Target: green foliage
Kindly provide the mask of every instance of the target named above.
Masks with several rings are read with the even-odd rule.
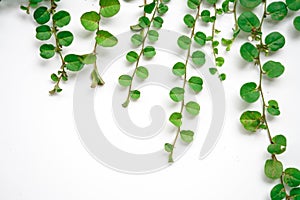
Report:
[[[93,31],[97,30],[99,26],[100,16],[97,12],[93,11],[89,11],[91,12],[87,12],[82,15],[80,19],[82,25],[85,29],[89,31]]]
[[[284,186],[282,184],[278,184],[272,188],[270,195],[272,200],[281,200],[285,198],[286,196],[286,194]]]
[[[260,24],[260,22],[258,18],[254,13],[250,11],[245,11],[247,12],[243,12],[238,18],[238,25],[242,31],[243,30],[245,32],[252,32],[253,30],[258,28]]]
[[[159,38],[159,33],[155,30],[149,30],[148,35],[148,37],[149,41],[154,42],[156,42]]]
[[[191,57],[194,64],[198,66],[200,66],[204,65],[206,61],[205,56],[205,55],[202,51],[196,50],[198,51],[193,52]]]
[[[196,32],[194,37],[194,41],[201,46],[204,46],[206,44],[206,40],[207,38],[205,33],[201,32]]]
[[[266,74],[269,78],[275,78],[279,77],[283,74],[285,69],[283,65],[279,62],[272,61],[268,61],[263,65],[263,69]]]
[[[202,92],[203,86],[203,82],[202,78],[196,76],[192,76],[188,81],[188,84],[189,86],[194,92],[199,93],[201,90]]]
[[[147,68],[141,66],[139,67],[138,67],[136,71],[136,75],[141,79],[143,79],[143,80],[148,78],[149,74],[148,70],[147,69]]]
[[[260,112],[254,111],[247,111],[243,113],[240,118],[240,121],[245,129],[249,131],[253,132],[257,131],[262,123],[262,116]]]
[[[288,11],[287,6],[284,2],[279,1],[277,2],[273,2],[268,5],[267,10],[267,11],[270,15],[273,20],[280,21],[284,19],[287,15]]]
[[[51,44],[44,44],[40,46],[40,56],[45,59],[47,59],[52,58],[55,54],[55,46],[54,46]]]
[[[119,80],[119,84],[122,86],[126,87],[130,86],[132,81],[132,77],[128,75],[121,75],[118,80]]]
[[[51,38],[52,34],[51,28],[47,25],[40,25],[42,26],[38,26],[36,29],[36,38],[40,40],[49,40]]]
[[[81,61],[81,60],[80,56],[73,54],[69,54],[64,57],[64,61],[66,62],[66,68],[71,71],[75,71],[73,72],[79,71],[83,68],[84,64]]]
[[[53,17],[53,21],[55,22],[56,26],[61,27],[67,26],[70,22],[71,21],[71,17],[69,13],[67,11],[61,10],[63,11],[60,11],[54,14]]]
[[[298,187],[300,184],[300,171],[298,169],[294,168],[287,168],[286,170],[285,168],[284,175],[284,183],[286,184],[290,187]]]
[[[155,8],[156,3],[155,2],[154,0],[153,2],[144,6],[144,12],[150,14],[152,13]]]
[[[101,11],[100,12],[103,17],[111,17],[115,15],[119,12],[120,8],[120,4],[118,0],[100,0],[100,3],[99,4],[101,8]]]
[[[293,22],[293,24],[296,30],[299,31],[300,31],[300,16],[299,16],[295,17],[295,18]]]
[[[173,67],[172,71],[174,75],[179,76],[183,76],[185,74],[186,70],[186,68],[185,64],[181,62],[177,62]]]
[[[159,16],[158,16],[154,18],[153,22],[153,26],[156,28],[161,28],[164,22],[163,18],[162,18]]]
[[[131,40],[132,44],[136,46],[140,46],[142,44],[143,40],[143,39],[142,35],[138,34],[134,34],[133,36],[132,34]]]
[[[243,100],[249,103],[253,103],[257,101],[260,96],[260,93],[258,87],[257,89],[257,84],[253,82],[248,82],[250,83],[246,83],[241,87],[240,91],[240,95]]]
[[[287,143],[286,140],[285,136],[281,135],[278,135],[272,138],[272,144],[269,145],[267,151],[271,154],[283,154],[281,153],[285,152]]]
[[[182,125],[182,114],[177,112],[174,112],[174,114],[173,112],[169,118],[169,120],[174,126],[179,127]]]
[[[180,133],[181,140],[187,143],[191,143],[193,141],[194,133],[193,131],[187,130],[182,130]]]
[[[34,12],[33,16],[37,23],[39,24],[43,24],[47,23],[50,19],[50,13],[47,7],[42,6],[42,7],[37,8]]]
[[[269,102],[268,100],[267,112],[271,115],[276,116],[280,115],[280,111],[279,109],[278,102],[274,100],[270,100]]]
[[[140,91],[136,90],[132,90],[134,91],[130,91],[130,95],[131,99],[136,100],[138,100],[140,97]]]
[[[116,45],[118,41],[118,39],[113,35],[109,32],[104,30],[99,30],[98,32],[97,30],[96,37],[96,41],[99,46],[106,47],[112,47]]]
[[[200,110],[200,106],[197,102],[191,101],[189,102],[185,105],[186,111],[190,114],[195,116],[199,114]]]
[[[194,26],[195,20],[193,16],[189,14],[186,14],[184,17],[184,22],[188,28],[192,28]]]
[[[261,4],[262,0],[240,0],[241,5],[246,8],[250,8],[251,9],[256,7]]]
[[[294,11],[298,11],[300,8],[300,1],[298,0],[286,0],[287,7],[291,10]]]
[[[289,197],[290,195],[290,199],[295,200],[300,200],[300,188],[294,188],[292,189],[291,189],[290,193]]]
[[[189,48],[191,44],[191,39],[188,37],[184,35],[183,35],[179,37],[177,41],[178,46],[182,49],[186,50],[189,49]]]
[[[58,32],[57,35],[58,43],[62,46],[70,46],[72,44],[74,37],[72,33],[68,31],[60,31],[62,32]]]
[[[255,46],[248,42],[247,42],[243,44],[240,49],[240,53],[243,59],[249,62],[253,62],[258,56],[259,52]]]
[[[269,34],[268,34],[265,39],[265,42],[268,47],[271,51],[276,51],[283,47],[285,44],[285,39],[283,35],[278,32],[273,32]]]
[[[139,56],[135,51],[131,51],[127,53],[126,58],[128,62],[133,63],[137,61],[139,57]]]
[[[144,48],[143,51],[143,55],[147,58],[152,58],[156,55],[156,51],[154,47],[152,46],[148,46]]]
[[[270,159],[268,160],[267,160],[265,164],[265,168],[264,171],[266,176],[271,179],[279,179],[281,176],[283,172],[283,166],[281,162],[277,160]]]
[[[200,0],[188,0],[187,2],[187,6],[191,9],[197,9],[197,8],[200,4]]]
[[[164,147],[165,151],[170,153],[171,152],[172,152],[174,148],[172,144],[166,143]]]
[[[184,95],[185,91],[183,88],[177,87],[173,87],[175,88],[171,89],[169,95],[171,99],[175,102],[179,102],[183,100],[184,99]]]

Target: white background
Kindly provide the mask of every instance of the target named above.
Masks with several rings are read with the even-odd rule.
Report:
[[[85,149],[81,143],[73,119],[73,86],[76,77],[72,75],[68,84],[63,85],[63,94],[52,97],[46,92],[52,87],[49,75],[57,70],[59,61],[55,59],[47,61],[40,59],[38,49],[41,43],[35,39],[35,24],[31,17],[19,10],[17,1],[8,5],[1,2],[0,7],[0,56],[1,60],[0,77],[1,82],[0,115],[0,200],[28,200],[49,199],[62,200],[127,199],[136,200],[165,199],[226,199],[239,200],[268,199],[270,189],[277,183],[267,179],[263,173],[264,162],[269,156],[266,150],[268,143],[266,132],[251,134],[244,132],[239,122],[240,114],[247,108],[260,109],[260,103],[249,105],[242,102],[239,96],[239,88],[243,83],[258,80],[258,72],[252,65],[245,62],[239,56],[240,41],[236,42],[230,53],[219,52],[227,58],[223,71],[227,73],[228,79],[223,83],[226,94],[226,119],[221,138],[213,152],[204,160],[197,159],[205,136],[199,135],[185,156],[168,168],[152,174],[142,175],[129,175],[116,172],[98,163]],[[286,46],[271,57],[285,64],[286,70],[282,77],[273,81],[265,81],[267,99],[278,99],[282,115],[270,120],[272,135],[285,134],[288,140],[288,150],[279,158],[286,167],[300,166],[300,139],[299,116],[299,90],[298,77],[300,71],[298,61],[300,41],[300,33],[293,30],[292,23],[294,13],[290,13],[287,19],[277,24],[270,24],[267,19],[265,29],[280,30],[286,37]],[[64,1],[58,4],[61,9],[67,9],[72,15],[72,21],[69,27],[76,36],[74,43],[66,52],[88,53],[92,47],[92,35],[85,32],[79,25],[80,15],[86,11],[98,9],[97,0]],[[142,1],[122,2],[122,9],[118,15],[108,20],[104,20],[103,26],[116,35],[128,30],[128,25],[134,24],[143,11],[137,7]],[[188,10],[185,1],[181,2],[174,0],[169,5],[170,9],[165,18],[164,28],[186,33],[181,19]],[[230,34],[232,16],[226,16],[216,25],[226,36]],[[105,75],[106,82],[117,83],[116,79]],[[140,115],[138,105],[135,110],[130,111],[135,116]],[[115,70],[115,77],[125,72]],[[148,89],[143,92],[155,92],[155,89]],[[101,98],[95,97],[100,104]],[[109,118],[112,113],[105,113]],[[110,102],[106,99],[102,102]],[[116,126],[112,122],[111,127]]]

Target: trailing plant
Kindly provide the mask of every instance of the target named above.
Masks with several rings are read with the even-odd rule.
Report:
[[[84,59],[82,61],[86,64],[93,64],[94,67],[92,73],[91,72],[92,82],[91,87],[94,88],[98,85],[104,85],[104,82],[102,78],[99,73],[97,65],[97,46],[108,47],[112,47],[116,45],[119,40],[112,34],[109,31],[100,29],[100,23],[102,17],[107,18],[113,17],[119,12],[120,8],[120,4],[118,0],[99,0],[99,5],[100,7],[98,12],[92,11],[84,13],[80,18],[82,26],[88,31],[96,32],[95,40],[93,49],[91,53],[80,56]]]
[[[196,23],[200,16],[200,10],[201,0],[188,0],[187,5],[190,9],[195,11],[196,13],[194,17],[189,14],[185,15],[183,20],[185,24],[190,30],[190,36],[183,35],[179,37],[177,43],[180,48],[187,51],[186,56],[185,63],[178,62],[173,66],[172,71],[174,75],[183,78],[183,83],[181,87],[175,87],[170,90],[169,95],[173,102],[180,103],[180,108],[179,112],[174,112],[170,115],[169,120],[176,128],[176,134],[173,143],[166,143],[164,146],[165,151],[169,153],[169,163],[174,162],[173,157],[174,150],[176,146],[177,141],[180,135],[181,140],[186,143],[190,143],[193,141],[194,133],[192,130],[183,130],[182,127],[184,116],[183,116],[185,108],[186,112],[193,116],[197,116],[200,111],[200,106],[197,102],[193,101],[186,100],[187,86],[196,94],[202,91],[203,85],[203,80],[198,76],[192,76],[188,78],[188,69],[190,58],[197,67],[202,66],[205,62],[205,55],[201,50],[197,50],[192,53],[192,45],[193,41],[198,44],[203,45],[203,41],[199,42],[199,35],[202,35],[201,32],[196,32]]]
[[[284,72],[285,68],[279,61],[269,60],[263,63],[262,59],[262,55],[268,56],[272,51],[272,54],[282,48],[285,44],[285,38],[280,32],[273,32],[269,33],[264,37],[265,34],[263,28],[264,21],[271,9],[274,3],[268,6],[266,1],[257,0],[255,1],[243,0],[241,2],[244,7],[253,8],[261,4],[263,8],[263,14],[261,20],[256,16],[256,14],[250,11],[243,12],[238,19],[238,24],[241,30],[252,35],[249,37],[254,41],[244,43],[240,49],[241,56],[245,61],[254,63],[254,65],[258,67],[259,73],[259,82],[248,82],[243,85],[240,90],[240,95],[243,100],[249,103],[255,103],[260,97],[262,104],[262,112],[250,110],[246,111],[241,115],[240,120],[243,126],[247,131],[254,132],[264,130],[266,133],[270,143],[267,150],[270,154],[270,158],[265,163],[264,171],[266,176],[271,179],[276,180],[279,182],[271,191],[270,195],[272,200],[278,200],[285,199],[290,200],[295,199],[299,199],[300,195],[300,171],[295,168],[288,168],[284,169],[283,163],[279,160],[278,156],[286,151],[287,142],[286,137],[281,134],[274,136],[272,136],[267,116],[276,116],[280,115],[279,103],[274,99],[267,100],[265,96],[263,81],[267,78],[270,79],[275,79],[281,76]],[[272,18],[280,19],[285,15],[285,12],[281,13],[275,12],[270,14]]]
[[[133,81],[136,76],[140,79],[143,80],[147,79],[149,75],[149,70],[145,67],[140,65],[142,57],[149,59],[153,58],[156,54],[156,50],[154,46],[150,45],[146,46],[147,38],[150,43],[156,42],[159,38],[159,33],[157,30],[161,28],[164,22],[162,16],[168,11],[168,7],[166,4],[171,0],[154,0],[149,4],[144,0],[144,6],[143,4],[144,14],[139,19],[138,24],[131,26],[131,30],[139,32],[135,34],[131,37],[131,41],[133,45],[137,47],[141,47],[139,52],[133,50],[127,53],[126,58],[127,62],[134,64],[135,62],[135,67],[133,73],[130,75],[125,74],[120,76],[118,80],[119,84],[124,87],[128,87],[128,94],[125,101],[122,105],[123,107],[127,107],[131,100],[136,100],[140,98],[140,90],[133,90]],[[152,16],[149,18],[146,16],[148,15]]]
[[[42,0],[29,0],[27,4],[28,5],[23,6],[25,5],[21,5],[20,8],[26,12],[28,14],[30,14],[30,9],[32,8],[36,8],[40,2],[44,1]]]

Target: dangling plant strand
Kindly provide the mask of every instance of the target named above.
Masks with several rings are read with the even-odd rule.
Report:
[[[128,87],[128,94],[125,101],[121,106],[126,107],[129,105],[131,99],[136,100],[140,98],[140,90],[133,90],[133,79],[137,76],[139,79],[144,80],[148,78],[149,74],[148,70],[145,66],[140,66],[141,58],[144,57],[148,59],[153,58],[156,54],[155,47],[151,46],[146,46],[146,41],[147,37],[150,42],[155,42],[159,39],[159,34],[156,30],[149,28],[152,26],[157,29],[161,29],[163,22],[162,16],[168,11],[168,7],[165,3],[169,2],[169,0],[155,0],[149,4],[144,0],[144,14],[139,19],[139,24],[131,26],[131,30],[135,31],[139,31],[139,34],[134,34],[131,38],[132,44],[138,47],[141,46],[140,52],[132,51],[128,52],[126,56],[126,60],[131,63],[135,63],[135,68],[131,76],[129,75],[121,75],[118,80],[120,85],[124,87]],[[151,14],[150,20],[146,15]]]
[[[97,65],[97,46],[108,47],[112,47],[116,45],[118,41],[114,35],[109,32],[105,30],[101,30],[100,27],[101,17],[106,17],[106,18],[115,16],[119,12],[120,8],[120,4],[118,0],[100,0],[99,3],[100,8],[98,13],[94,11],[87,12],[82,15],[80,20],[83,27],[88,31],[92,31],[92,32],[96,31],[95,43],[92,51],[90,54],[82,55],[83,59],[81,60],[86,64],[93,64],[93,70],[91,74],[92,82],[91,87],[94,88],[98,85],[103,85],[105,83],[99,73]]]
[[[274,52],[282,48],[285,44],[285,37],[278,32],[272,32],[267,35],[263,42],[263,31],[262,29],[264,21],[267,16],[267,1],[262,1],[264,12],[261,20],[252,12],[243,12],[238,19],[239,28],[245,32],[251,33],[251,37],[254,41],[258,41],[255,47],[250,41],[245,43],[240,47],[240,52],[243,59],[249,62],[253,62],[259,68],[259,83],[258,85],[254,82],[245,83],[241,88],[240,93],[242,99],[249,103],[255,103],[260,97],[262,102],[262,112],[254,111],[246,111],[241,115],[240,120],[245,129],[252,132],[255,132],[259,130],[265,130],[267,134],[270,144],[266,150],[272,155],[265,163],[264,172],[267,177],[274,180],[279,180],[279,182],[271,191],[270,196],[272,200],[280,200],[285,199],[289,200],[298,199],[300,195],[300,171],[295,168],[286,168],[285,171],[283,165],[279,160],[277,156],[286,151],[287,141],[285,136],[280,134],[272,137],[269,124],[268,125],[267,115],[276,116],[280,115],[279,105],[276,100],[266,100],[264,91],[263,82],[265,77],[272,79],[280,77],[284,72],[284,66],[279,62],[270,60],[262,64],[261,58],[261,54],[268,56],[269,52]]]
[[[190,56],[193,62],[197,66],[202,66],[205,62],[205,54],[201,51],[198,50],[192,53],[191,54],[192,38],[197,42],[200,31],[196,33],[196,23],[200,16],[200,8],[201,0],[188,0],[187,3],[188,7],[193,10],[197,10],[195,17],[189,14],[185,15],[184,22],[187,27],[191,29],[191,33],[189,37],[184,35],[179,37],[177,43],[180,48],[187,51],[185,63],[177,62],[173,67],[172,71],[174,75],[181,77],[183,76],[183,87],[175,87],[170,91],[169,95],[172,101],[177,103],[181,103],[180,112],[175,112],[170,115],[169,120],[177,129],[175,138],[173,143],[166,143],[164,146],[165,151],[169,153],[169,157],[168,160],[170,163],[174,162],[173,157],[174,150],[179,137],[180,136],[181,140],[186,143],[190,143],[193,141],[194,133],[192,130],[182,130],[182,123],[184,107],[187,112],[193,116],[197,116],[200,111],[200,105],[196,102],[192,101],[186,102],[187,101],[185,97],[187,83],[191,89],[196,93],[202,91],[203,84],[203,80],[197,76],[193,76],[188,79],[187,72]]]
[[[36,8],[40,2],[44,1],[42,0],[29,0],[26,6],[22,5],[19,7],[26,12],[28,14],[30,14],[30,9],[32,8]]]

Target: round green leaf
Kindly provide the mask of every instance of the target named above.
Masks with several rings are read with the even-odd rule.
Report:
[[[139,24],[142,28],[146,28],[146,27],[150,26],[150,21],[148,17],[143,16],[139,18]]]
[[[169,118],[169,121],[174,125],[177,127],[180,127],[182,124],[182,114],[177,112],[174,112],[174,114],[173,112]]]
[[[300,8],[300,0],[286,0],[287,7],[291,10],[294,11],[298,11]]]
[[[263,69],[266,74],[269,78],[276,78],[280,76],[284,73],[285,69],[283,65],[279,62],[272,61],[268,61],[263,65]]]
[[[248,11],[244,12],[238,17],[238,25],[240,28],[242,30],[246,32],[251,32],[255,27],[255,29],[259,27],[260,23],[260,21],[256,15],[252,12]]]
[[[143,37],[139,34],[134,34],[131,38],[131,42],[134,44],[132,45],[139,46],[141,45],[143,41]]]
[[[73,54],[69,54],[64,57],[64,61],[66,62],[66,68],[71,71],[80,71],[84,66],[84,65],[81,61],[81,60],[80,56]]]
[[[136,62],[139,56],[135,51],[131,51],[127,53],[126,58],[128,62],[132,63]]]
[[[240,0],[241,5],[246,8],[252,8],[250,9],[257,7],[260,3],[261,5],[262,0]]]
[[[184,95],[185,91],[183,88],[178,87],[174,87],[170,92],[169,95],[171,99],[175,102],[179,102],[183,100],[184,99]]]
[[[296,187],[300,185],[300,171],[298,169],[294,168],[287,168],[284,172],[284,181],[288,186],[292,187]]]
[[[128,75],[121,75],[118,80],[120,85],[126,87],[131,85],[132,81],[132,77]]]
[[[187,26],[188,28],[192,28],[194,26],[195,20],[193,16],[189,14],[186,14],[184,17],[184,22]]]
[[[130,95],[131,99],[136,100],[138,100],[140,97],[140,91],[136,90],[132,90],[134,91],[130,91]]]
[[[217,0],[206,0],[209,4],[213,4],[217,3]]]
[[[142,79],[147,79],[149,75],[149,73],[147,69],[147,68],[141,66],[137,68],[136,73],[137,76]]]
[[[208,10],[203,10],[201,13],[201,17],[202,21],[206,23],[211,22],[210,11]]]
[[[151,46],[146,46],[148,47],[145,47],[143,51],[143,55],[147,58],[151,58],[155,56],[156,54],[155,48]]]
[[[275,160],[270,159],[266,161],[264,171],[265,171],[265,175],[269,178],[272,179],[279,179],[281,176],[283,172],[283,166],[281,162],[276,160]]]
[[[225,61],[223,57],[218,57],[215,59],[216,65],[217,66],[219,67],[223,66],[223,65]]]
[[[200,106],[197,102],[191,101],[189,102],[185,105],[186,111],[192,115],[196,116],[197,115],[199,114],[200,110]]]
[[[193,63],[198,66],[202,66],[206,62],[205,55],[202,51],[196,50],[198,51],[193,52],[192,57],[191,55]]]
[[[109,32],[104,30],[99,30],[98,32],[97,30],[96,40],[97,44],[103,47],[112,47],[116,45],[118,41],[118,39]]]
[[[293,200],[300,200],[300,188],[293,188],[292,190],[291,188],[290,194],[290,198]]]
[[[279,1],[277,2],[273,2],[268,5],[267,10],[267,11],[270,15],[273,20],[277,20],[278,21],[282,20],[287,16],[288,10],[286,4],[283,2]]]
[[[90,31],[94,31],[98,29],[99,25],[100,17],[98,13],[94,11],[90,11],[92,12],[87,12],[82,15],[80,19],[82,25],[86,30]]]
[[[45,59],[47,59],[52,58],[55,54],[55,47],[51,44],[44,44],[40,46],[40,56]]]
[[[240,53],[243,59],[249,62],[252,62],[258,57],[259,53],[259,52],[255,46],[248,42],[247,42],[243,44],[240,49]]]
[[[254,132],[259,129],[259,127],[261,124],[262,117],[260,112],[254,111],[247,111],[243,113],[240,118],[240,121],[244,128],[249,131]]]
[[[177,62],[173,67],[172,71],[174,75],[179,76],[183,76],[185,74],[186,70],[186,68],[185,64],[181,62]]]
[[[206,37],[205,33],[201,32],[196,32],[194,38],[195,42],[201,46],[205,45],[206,41]]]
[[[271,51],[276,51],[281,48],[285,45],[285,39],[283,35],[278,32],[274,32],[270,33],[270,34],[266,36],[265,41],[266,45],[268,46]]]
[[[283,154],[281,153],[285,152],[287,143],[286,140],[285,136],[281,135],[278,135],[274,137],[273,136],[272,141],[273,143],[268,146],[268,149],[267,149],[270,154]]]
[[[168,152],[172,152],[173,150],[173,145],[172,144],[166,143],[164,146],[165,151]]]
[[[272,100],[268,101],[268,103],[267,112],[271,115],[276,116],[280,115],[280,112],[279,107],[277,101],[273,100]]]
[[[72,33],[68,31],[62,31],[58,33],[57,36],[58,41],[60,45],[64,46],[68,46],[72,44],[74,37]]]
[[[179,37],[177,41],[177,43],[179,47],[185,50],[189,49],[189,48],[191,44],[191,39],[188,37],[183,35]]]
[[[69,24],[71,19],[71,18],[70,14],[66,11],[62,11],[64,10],[60,11],[59,11],[53,15],[53,19],[55,23],[58,27],[63,27]]]
[[[193,76],[188,80],[188,84],[191,89],[197,93],[201,91],[202,91],[203,87],[203,81],[200,77],[194,76]]]
[[[191,9],[197,9],[197,8],[200,4],[200,0],[188,0],[187,2],[187,6]]]
[[[168,10],[168,6],[162,3],[160,3],[157,11],[159,11],[157,12],[161,15],[165,14]]]
[[[299,16],[295,17],[295,19],[293,20],[293,24],[296,30],[299,31],[300,31],[300,16]]]
[[[150,30],[148,33],[148,39],[152,42],[153,42],[157,41],[159,37],[159,33],[155,30]]]
[[[36,28],[36,38],[40,40],[47,40],[51,38],[52,34],[51,28],[47,25],[42,25]]]
[[[144,6],[144,12],[150,14],[152,13],[154,9],[156,4],[154,0],[153,2]]]
[[[41,7],[37,8],[34,12],[33,16],[37,23],[42,24],[43,24],[47,23],[50,19],[50,12],[49,12],[47,7]]]
[[[119,12],[120,8],[120,4],[118,0],[100,0],[100,4],[101,10],[100,12],[103,17],[111,17],[115,15]]]
[[[286,194],[284,186],[281,184],[280,184],[276,185],[276,186],[272,188],[270,195],[272,200],[281,200],[285,198],[286,196]]]
[[[161,28],[163,24],[164,21],[161,17],[157,16],[159,17],[155,17],[153,21],[153,26],[156,28]]]
[[[97,59],[96,54],[95,56],[92,52],[91,54],[87,54],[83,55],[80,56],[80,61],[85,64],[93,64],[95,63]]]
[[[187,143],[191,143],[193,141],[194,133],[193,131],[187,130],[183,130],[180,132],[181,140]]]
[[[249,103],[253,103],[257,101],[260,96],[260,93],[257,87],[257,84],[253,82],[250,82],[245,84],[241,87],[240,91],[240,95],[243,100]]]

